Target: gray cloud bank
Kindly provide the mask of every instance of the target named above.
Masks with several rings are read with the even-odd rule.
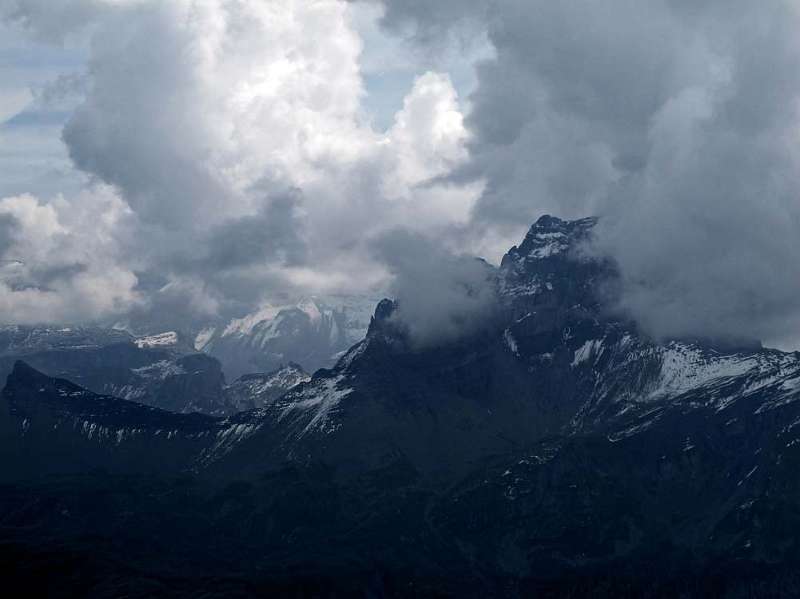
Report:
[[[466,122],[472,135],[469,162],[451,175],[456,180],[484,177],[487,185],[473,213],[475,228],[511,231],[545,211],[568,217],[598,214],[603,216],[597,249],[617,260],[625,281],[622,306],[649,331],[664,336],[752,337],[787,343],[800,339],[800,122],[800,4],[791,0],[759,3],[742,0],[616,0],[612,2],[525,0],[447,1],[385,0],[384,27],[423,42],[449,28],[484,23],[497,56],[478,65],[478,84]]]
[[[653,335],[759,338],[786,344],[800,341],[800,35],[800,8],[796,1],[704,0],[385,0],[296,2],[247,0],[0,0],[0,17],[56,45],[71,35],[90,39],[87,72],[74,74],[69,118],[62,135],[74,163],[93,183],[79,196],[53,201],[27,196],[0,199],[0,252],[27,257],[26,265],[0,278],[0,311],[5,319],[86,318],[100,314],[174,314],[189,321],[246,311],[274,293],[354,289],[383,284],[388,270],[397,288],[421,291],[406,299],[409,320],[445,338],[466,318],[457,308],[453,319],[427,313],[422,304],[461,306],[480,315],[482,301],[450,295],[476,275],[453,255],[486,251],[496,260],[542,212],[567,217],[602,215],[596,251],[615,258],[623,275],[621,306]],[[348,13],[367,2],[384,6],[383,28],[434,54],[452,37],[461,45],[471,38],[490,41],[494,54],[476,65],[477,87],[469,98],[458,99],[446,73],[421,73],[386,132],[373,130],[362,113],[361,41]],[[421,271],[413,265],[424,240],[439,239],[456,254],[425,245],[434,259]]]
[[[79,81],[80,99],[72,106],[62,136],[72,162],[91,181],[82,198],[0,197],[0,217],[20,219],[23,214],[32,215],[14,243],[2,243],[0,250],[28,255],[31,267],[0,281],[2,320],[114,318],[132,315],[139,321],[172,319],[182,325],[241,315],[276,296],[366,290],[385,283],[387,272],[370,254],[365,242],[397,226],[428,235],[466,219],[478,187],[434,182],[466,159],[465,131],[456,93],[446,73],[421,72],[405,95],[388,131],[375,130],[362,112],[364,85],[360,67],[362,42],[354,28],[353,7],[342,1],[180,0],[0,0],[0,16],[37,39],[59,44],[71,37],[86,38],[89,50],[86,72],[64,76],[62,82]],[[29,307],[56,304],[59,294],[44,283],[40,261],[55,261],[54,251],[42,251],[54,239],[74,239],[74,260],[86,266],[83,274],[62,277],[64,287],[87,273],[117,272],[116,286],[94,279],[94,295],[107,296],[101,304],[74,300],[55,311]],[[81,251],[79,239],[109,240],[105,261]],[[69,216],[80,204],[112,210],[83,223]],[[93,199],[115,195],[120,202]],[[107,270],[113,255],[115,271]]]

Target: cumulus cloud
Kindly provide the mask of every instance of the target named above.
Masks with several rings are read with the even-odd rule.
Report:
[[[65,322],[92,320],[131,309],[143,299],[136,292],[137,279],[134,273],[122,265],[124,261],[118,254],[117,240],[124,235],[125,223],[129,216],[126,206],[108,189],[99,188],[86,192],[70,203],[61,198],[51,203],[44,203],[32,195],[0,198],[0,250],[5,261],[0,266],[0,313],[5,321],[18,323]]]
[[[119,243],[138,279],[137,289],[152,317],[168,306],[184,305],[200,319],[245,311],[271,294],[327,290],[352,291],[382,282],[386,272],[365,249],[364,241],[396,226],[427,232],[467,221],[481,184],[455,185],[440,179],[466,160],[467,135],[455,89],[446,73],[424,72],[414,82],[388,131],[374,130],[362,109],[364,85],[360,66],[362,43],[353,24],[353,6],[341,0],[298,1],[158,0],[120,2],[86,0],[76,3],[42,3],[35,0],[15,0],[0,13],[39,36],[57,42],[69,35],[88,35],[88,71],[71,80],[84,95],[65,125],[62,136],[74,165],[92,178],[114,187],[134,215],[136,234]]]
[[[242,313],[273,294],[357,290],[385,283],[387,269],[401,280],[402,269],[390,253],[368,250],[369,242],[399,228],[437,243],[445,256],[473,249],[495,260],[542,213],[603,216],[596,249],[618,261],[624,284],[620,307],[654,335],[789,339],[800,329],[800,221],[797,106],[800,95],[800,16],[794,0],[758,4],[746,1],[622,0],[610,4],[579,0],[371,0],[370,7],[382,6],[384,29],[432,55],[446,48],[492,45],[491,53],[464,50],[464,56],[478,57],[475,88],[469,98],[459,98],[449,74],[422,67],[387,127],[375,128],[365,106],[364,46],[357,28],[359,2],[260,0],[1,0],[0,17],[41,41],[86,40],[87,68],[46,85],[33,100],[68,114],[62,136],[73,162],[89,179],[109,186],[126,216],[123,231],[106,228],[104,267],[84,257],[62,258],[50,249],[52,235],[20,237],[21,208],[7,209],[0,250],[28,252],[54,264],[12,276],[14,293],[33,290],[56,303],[59,288],[66,304],[90,273],[112,273],[113,300],[102,300],[96,312],[139,311],[144,319],[173,311],[190,320]],[[57,223],[92,248],[99,234],[66,220],[71,212],[58,203],[85,205],[84,193],[66,192],[58,202],[39,192],[34,200],[44,224],[51,206]],[[74,312],[48,307],[59,318]]]
[[[453,180],[486,180],[485,189],[474,210],[475,230],[513,238],[536,216],[544,211],[570,217],[597,214],[604,216],[597,249],[618,260],[625,284],[622,307],[655,336],[757,337],[779,342],[781,337],[800,337],[800,189],[798,155],[798,100],[800,96],[800,17],[796,1],[781,0],[767,4],[736,1],[624,0],[610,4],[581,0],[549,1],[507,0],[429,3],[415,0],[386,0],[385,26],[394,31],[414,29],[421,43],[452,24],[483,22],[496,55],[478,65],[478,82],[465,123],[470,134],[470,160],[452,173]]]

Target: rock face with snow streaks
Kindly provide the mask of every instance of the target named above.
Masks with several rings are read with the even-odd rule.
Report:
[[[225,391],[228,402],[237,412],[267,407],[294,387],[311,379],[310,375],[304,371],[300,364],[290,363],[280,367],[270,373],[252,373],[243,375],[226,387]]]
[[[798,399],[799,355],[761,349],[733,351],[691,341],[657,342],[639,333],[633,323],[614,317],[604,308],[614,292],[614,265],[592,256],[587,246],[597,219],[566,221],[544,216],[531,229],[521,245],[511,249],[496,272],[498,309],[491,326],[441,347],[418,349],[392,319],[397,304],[387,300],[379,304],[366,339],[352,348],[333,369],[320,371],[312,381],[287,394],[267,411],[280,426],[281,445],[292,455],[316,456],[357,469],[374,467],[401,454],[422,474],[441,481],[462,476],[479,460],[532,445],[545,438],[597,435],[614,440],[645,431],[676,405],[688,415],[742,403],[762,412]],[[266,426],[246,446],[229,452],[233,469],[248,462],[247,455],[261,455],[255,462],[265,464],[274,453],[274,430]]]

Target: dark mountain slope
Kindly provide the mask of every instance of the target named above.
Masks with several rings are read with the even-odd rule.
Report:
[[[545,216],[488,276],[498,294],[492,317],[456,341],[420,348],[409,337],[392,301],[379,304],[366,339],[349,350],[337,364],[260,408],[221,420],[173,421],[177,416],[123,403],[127,428],[150,431],[146,448],[124,434],[121,446],[84,433],[84,421],[112,430],[119,400],[84,395],[78,388],[21,370],[5,390],[1,450],[14,452],[10,482],[0,490],[5,515],[0,531],[11,541],[50,549],[54,538],[81,556],[101,548],[113,565],[103,565],[123,581],[157,580],[166,594],[202,573],[209,585],[232,584],[220,593],[364,596],[730,596],[795,596],[800,588],[797,539],[800,535],[800,427],[800,356],[751,346],[741,349],[681,339],[659,344],[605,309],[616,288],[614,266],[592,257],[586,248],[596,222],[592,219],[568,222]],[[33,484],[15,478],[51,462],[77,464],[75,475]],[[53,422],[76,423],[54,435]],[[180,431],[165,441],[157,431]],[[69,403],[70,392],[89,403]],[[153,467],[156,452],[168,457]],[[107,473],[88,473],[99,464]],[[102,508],[90,498],[105,497]]]
[[[34,368],[51,376],[67,379],[97,393],[111,395],[173,411],[189,413],[197,411],[215,415],[224,415],[233,412],[224,391],[225,381],[219,361],[211,357],[194,352],[176,332],[151,337],[135,338],[122,331],[94,328],[58,328],[7,326],[0,328],[0,377],[5,380],[17,360],[23,360]]]
[[[0,440],[3,478],[35,478],[55,473],[86,472],[98,468],[109,468],[117,472],[179,472],[189,468],[198,453],[211,442],[220,427],[220,420],[198,414],[178,414],[107,396],[97,395],[67,381],[45,376],[22,362],[17,362],[0,396]]]

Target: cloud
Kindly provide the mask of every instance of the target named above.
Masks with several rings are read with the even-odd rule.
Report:
[[[250,265],[256,263],[276,262],[280,264],[295,265],[304,263],[306,258],[306,246],[303,239],[297,235],[302,228],[300,212],[301,203],[298,195],[289,193],[274,199],[255,215],[228,221],[212,230],[207,242],[208,254],[204,262],[213,268],[226,269]]]
[[[386,233],[372,242],[372,249],[388,267],[393,277],[391,289],[398,306],[394,316],[407,330],[413,343],[422,347],[448,342],[473,333],[488,325],[495,303],[494,271],[490,265],[473,257],[447,252],[438,241],[402,229]]]
[[[382,282],[387,271],[367,252],[364,241],[396,226],[427,233],[467,221],[481,184],[454,185],[439,178],[465,161],[467,137],[456,91],[447,75],[429,71],[416,78],[388,131],[375,130],[363,110],[362,42],[354,25],[354,6],[339,0],[309,2],[244,0],[101,2],[56,3],[50,12],[35,0],[18,0],[4,14],[41,38],[56,41],[77,34],[89,36],[87,72],[49,85],[47,97],[59,102],[77,91],[83,97],[70,111],[62,136],[74,165],[92,179],[114,187],[130,209],[135,233],[118,242],[120,255],[130,256],[120,266],[137,273],[137,291],[146,300],[132,311],[145,319],[182,305],[175,319],[237,315],[275,294],[358,290]]]
[[[233,0],[47,1],[0,1],[0,15],[38,40],[59,44],[70,38],[86,40],[87,71],[67,74],[33,94],[26,119],[60,111],[68,118],[62,134],[72,161],[89,180],[110,186],[124,216],[104,243],[105,266],[119,299],[103,302],[96,312],[141,312],[143,319],[168,312],[191,321],[242,313],[273,295],[370,288],[407,269],[368,243],[396,229],[436,242],[444,255],[476,251],[496,260],[542,212],[568,217],[603,215],[596,249],[619,263],[624,291],[620,307],[655,336],[759,337],[776,343],[800,330],[800,220],[797,110],[800,93],[800,47],[797,3],[787,0],[770,3],[666,0],[622,0],[611,5],[581,0],[441,0],[385,0],[382,5],[384,29],[430,56],[460,47],[475,63],[475,87],[469,98],[459,98],[449,74],[422,67],[392,119],[378,130],[366,112],[365,63],[365,45],[359,35],[359,3]],[[53,236],[27,237],[26,250],[55,262],[17,276],[14,289],[77,289],[78,282],[99,271],[96,260],[49,254]],[[52,179],[71,182],[57,203],[50,188],[35,191],[43,227],[52,205],[58,224],[87,247],[98,243],[95,231],[68,221],[70,212],[60,202],[81,207],[93,191],[76,192],[74,175]],[[26,157],[53,148],[13,127],[3,127],[2,139],[25,145]],[[18,198],[20,181],[5,181],[3,194]],[[52,314],[78,314],[63,307]]]
[[[428,3],[411,0],[386,0],[385,27],[393,31],[413,30],[421,44],[452,24],[483,22],[496,56],[478,64],[478,82],[465,123],[470,136],[470,159],[450,174],[453,181],[486,180],[485,190],[475,207],[472,224],[476,233],[515,239],[529,222],[544,211],[571,218],[595,213],[604,216],[597,248],[619,262],[625,290],[621,307],[657,336],[699,336],[766,339],[771,342],[800,337],[800,195],[797,110],[800,97],[800,7],[792,0],[756,4],[743,1],[624,0],[610,4],[579,0],[558,2],[515,0]]]
[[[109,189],[98,188],[86,192],[69,204],[61,198],[49,205],[30,195],[0,198],[0,220],[4,225],[0,234],[4,259],[11,261],[0,265],[0,319],[5,322],[26,323],[86,321],[129,310],[143,300],[136,293],[137,277],[121,264],[125,261],[117,253],[115,237],[123,235],[128,212],[124,204]]]
[[[14,246],[15,229],[18,227],[18,221],[11,212],[0,215],[0,259],[9,262],[18,260],[9,256],[9,252]]]

